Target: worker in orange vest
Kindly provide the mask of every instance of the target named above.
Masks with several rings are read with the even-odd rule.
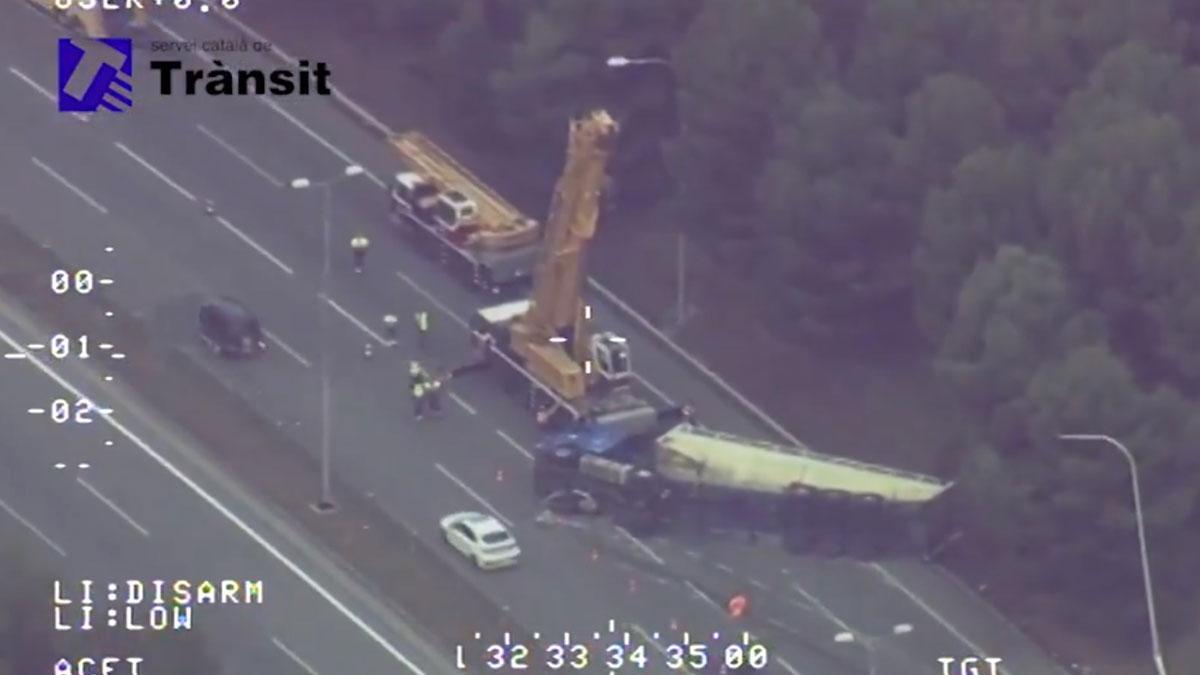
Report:
[[[748,599],[745,594],[739,592],[734,594],[729,600],[727,604],[727,611],[732,618],[738,619],[743,617],[748,610]]]

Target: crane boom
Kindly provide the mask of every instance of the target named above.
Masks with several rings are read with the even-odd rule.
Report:
[[[589,341],[581,296],[587,246],[594,234],[599,213],[599,199],[606,177],[606,166],[619,125],[606,111],[598,110],[570,123],[565,166],[555,188],[545,228],[542,253],[535,271],[530,308],[511,325],[512,347],[527,363],[534,375],[568,399],[576,399],[586,394],[587,384],[581,363],[588,357]]]

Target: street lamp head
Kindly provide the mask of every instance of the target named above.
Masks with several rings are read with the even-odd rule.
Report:
[[[834,641],[840,643],[848,643],[856,641],[853,633],[847,631],[837,633],[834,637]]]
[[[902,635],[910,633],[913,631],[913,625],[906,623],[902,623],[894,626],[892,630],[893,634],[898,635]]]
[[[622,56],[610,56],[606,62],[607,66],[616,68],[619,67],[624,67],[629,65],[633,62],[629,58]]]
[[[359,165],[347,165],[344,170],[344,175],[348,177],[356,176],[364,173],[363,167]]]
[[[311,183],[308,178],[301,177],[291,180],[290,186],[294,189],[305,189],[311,187]]]

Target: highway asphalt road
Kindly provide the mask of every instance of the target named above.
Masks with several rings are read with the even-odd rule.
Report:
[[[418,306],[434,308],[437,343],[421,360],[450,366],[465,358],[465,334],[456,323],[482,301],[408,247],[386,221],[382,182],[397,166],[388,149],[321,100],[255,100],[153,96],[143,71],[132,112],[84,121],[54,112],[46,95],[54,81],[53,30],[33,12],[15,12],[0,30],[0,83],[6,102],[0,137],[9,150],[0,161],[0,198],[17,223],[67,259],[109,274],[117,281],[105,292],[129,310],[151,316],[163,339],[188,346],[234,394],[316,450],[319,436],[318,363],[326,354],[334,376],[334,465],[339,481],[373,497],[390,515],[416,528],[436,544],[436,516],[463,508],[492,509],[510,521],[527,554],[522,568],[486,577],[463,568],[463,575],[505,604],[535,632],[603,633],[610,620],[635,624],[666,643],[673,624],[695,635],[739,631],[714,604],[736,589],[750,591],[754,616],[748,627],[769,638],[792,672],[828,674],[867,672],[863,652],[831,640],[842,629],[880,636],[900,622],[914,625],[911,635],[877,641],[881,674],[935,670],[938,656],[989,655],[1004,657],[1008,673],[1051,673],[1059,671],[993,612],[936,571],[914,563],[870,565],[789,557],[770,542],[751,547],[722,539],[633,541],[604,523],[542,529],[534,524],[526,455],[536,435],[526,415],[485,376],[453,382],[446,419],[416,423],[409,418],[402,362],[416,353],[406,330],[391,351],[379,344],[379,317],[388,310],[406,319]],[[694,401],[707,425],[764,438],[767,431],[649,338],[598,301],[603,320],[631,337],[637,371],[672,399]],[[195,303],[201,293],[234,293],[260,312],[274,345],[264,360],[249,363],[217,363],[201,351],[191,330]],[[326,293],[320,293],[320,194],[284,188],[291,177],[336,177],[347,162],[361,163],[370,172],[334,188],[334,273]],[[222,30],[205,17],[162,16],[168,29],[196,39],[218,35]],[[360,229],[374,240],[365,275],[350,271],[345,241]],[[202,204],[213,199],[221,218],[206,217]],[[322,341],[319,312],[329,318],[328,337]],[[377,356],[365,362],[359,353],[372,342]],[[225,54],[227,65],[255,57]],[[447,553],[446,565],[462,564]]]
[[[446,666],[432,648],[389,628],[397,619],[380,615],[346,588],[354,583],[294,533],[284,533],[262,507],[206,466],[201,452],[148,411],[136,408],[114,383],[102,381],[104,370],[87,371],[77,362],[57,362],[45,352],[17,347],[45,341],[20,310],[0,303],[0,353],[28,355],[25,359],[5,358],[0,364],[4,406],[0,407],[0,517],[25,535],[4,544],[32,548],[55,563],[54,574],[75,606],[67,610],[68,623],[78,627],[82,580],[91,580],[97,590],[96,623],[100,628],[109,607],[123,615],[124,606],[103,599],[109,582],[126,589],[126,581],[187,580],[194,586],[204,580],[261,581],[263,603],[196,607],[192,624],[227,673],[277,673],[281,675],[344,672],[346,664],[362,664],[362,672],[441,673]],[[55,399],[74,401],[81,395],[113,409],[119,428],[92,412],[90,423],[55,423],[47,412]],[[133,608],[139,624],[146,625],[145,604]],[[151,658],[141,667],[146,674],[162,672]],[[51,588],[44,588],[47,606],[52,599]],[[100,654],[63,654],[67,659]],[[29,620],[52,621],[50,613]],[[372,635],[357,624],[371,625]],[[187,484],[175,472],[190,476]]]

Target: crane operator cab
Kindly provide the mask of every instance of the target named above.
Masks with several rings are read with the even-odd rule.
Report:
[[[631,373],[631,353],[626,338],[609,331],[592,334],[590,342],[590,350],[591,358],[601,376],[608,381],[619,381],[628,377]]]

